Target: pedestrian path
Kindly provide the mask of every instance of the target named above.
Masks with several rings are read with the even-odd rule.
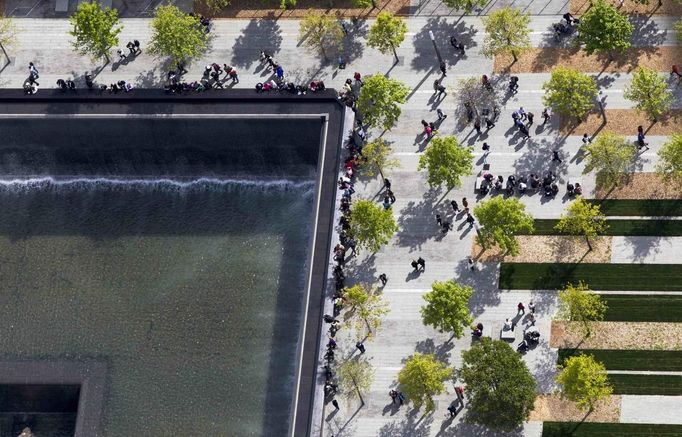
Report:
[[[612,238],[612,250],[611,263],[634,263],[657,264],[682,264],[682,255],[680,251],[682,247],[682,237],[656,237],[634,236],[617,236]]]
[[[621,406],[620,422],[627,423],[678,424],[682,424],[682,400],[682,396],[666,396],[622,395]]]

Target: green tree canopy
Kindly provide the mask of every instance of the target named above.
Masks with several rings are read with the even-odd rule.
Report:
[[[326,48],[339,48],[342,43],[344,34],[343,29],[339,21],[332,16],[327,14],[320,14],[310,10],[300,22],[299,33],[299,39],[303,41],[303,44],[313,49],[319,50],[326,59],[327,56]]]
[[[386,130],[390,130],[394,126],[401,114],[400,104],[404,104],[409,93],[410,89],[402,83],[394,79],[388,78],[381,74],[375,74],[365,79],[357,103],[357,108],[363,117],[363,122],[371,127],[381,127]]]
[[[354,6],[358,8],[366,8],[370,7],[375,8],[377,7],[375,1],[376,0],[352,0],[353,7]]]
[[[373,178],[378,172],[383,180],[385,177],[384,172],[388,170],[401,167],[399,160],[391,157],[392,150],[388,143],[384,140],[380,138],[363,145],[359,169],[360,173]]]
[[[13,19],[4,15],[0,14],[0,48],[5,51],[11,47],[16,41],[16,27]]]
[[[486,17],[482,18],[486,34],[483,45],[482,52],[485,56],[491,58],[496,55],[509,53],[513,56],[514,62],[522,52],[531,48],[530,33],[529,22],[530,24],[530,14],[521,12],[519,9],[507,6],[492,12]]]
[[[591,3],[591,7],[580,17],[580,21],[578,25],[578,39],[579,43],[583,44],[585,50],[589,55],[596,51],[606,52],[610,55],[615,51],[623,51],[631,46],[630,42],[634,29],[627,16],[619,12],[617,8],[611,4],[603,0],[597,0]]]
[[[156,8],[155,16],[151,23],[152,29],[152,36],[150,46],[150,52],[159,56],[169,56],[174,63],[186,62],[199,55],[206,49],[207,41],[207,35],[202,28],[199,17],[187,14],[181,11],[177,7],[170,5],[164,5]]]
[[[668,90],[668,86],[667,81],[654,70],[644,67],[640,67],[633,75],[630,86],[626,87],[624,94],[625,98],[635,102],[635,108],[645,113],[651,121],[655,122],[664,114],[669,110],[672,104],[673,96],[672,92]]]
[[[358,248],[366,248],[372,252],[377,252],[383,245],[387,243],[394,233],[399,229],[391,210],[386,210],[382,207],[369,200],[359,199],[354,201],[351,207],[350,232],[355,239]]]
[[[473,170],[473,160],[474,158],[471,147],[463,147],[459,142],[455,136],[433,137],[423,154],[420,156],[417,168],[419,170],[427,169],[427,179],[430,187],[435,188],[444,185],[449,190],[461,186],[461,177],[471,175]]]
[[[416,353],[406,361],[404,366],[399,373],[398,380],[400,387],[409,400],[413,402],[415,409],[420,409],[423,404],[426,408],[425,414],[435,410],[435,405],[433,397],[442,393],[446,390],[444,382],[452,377],[453,373],[453,369],[447,368],[444,363],[438,361],[434,355]]]
[[[682,45],[682,19],[679,19],[674,25],[674,29],[676,37],[678,44]]]
[[[560,384],[562,388],[561,392],[563,397],[575,402],[579,408],[592,412],[596,403],[600,400],[610,396],[612,392],[612,387],[608,379],[607,373],[603,364],[597,361],[590,355],[579,354],[568,358],[561,367],[561,371],[557,376],[556,380]]]
[[[469,300],[475,291],[471,287],[459,284],[453,280],[449,280],[444,282],[435,281],[432,285],[432,290],[422,297],[428,303],[420,309],[424,325],[430,325],[442,332],[451,332],[455,338],[461,338],[464,333],[464,329],[469,327],[474,320],[468,308]]]
[[[212,15],[216,14],[225,8],[226,8],[231,4],[231,0],[204,0],[204,3]]]
[[[592,249],[589,238],[602,234],[609,228],[602,213],[599,205],[588,202],[583,198],[579,196],[575,201],[571,203],[567,209],[566,214],[562,214],[558,223],[556,224],[555,229],[560,232],[573,235],[580,235],[584,236],[590,250]]]
[[[559,309],[557,315],[557,319],[578,322],[577,325],[585,337],[589,337],[591,334],[592,323],[602,321],[607,310],[607,306],[600,295],[593,293],[585,283],[580,282],[576,285],[568,283],[563,290],[560,290],[558,295]]]
[[[344,289],[344,302],[350,307],[348,311],[347,325],[355,327],[359,337],[367,336],[371,338],[380,327],[383,321],[383,317],[389,312],[388,303],[383,299],[383,295],[376,289],[358,284],[348,288]]]
[[[476,238],[478,243],[484,248],[488,248],[493,244],[497,244],[504,253],[514,255],[518,254],[520,248],[515,236],[520,233],[529,234],[534,231],[534,221],[532,216],[525,211],[525,205],[516,198],[505,198],[501,196],[496,196],[478,204],[474,209],[474,215],[478,218],[481,228]]]
[[[471,13],[475,8],[481,8],[487,4],[488,0],[442,0],[443,4],[453,9],[460,10],[467,14]]]
[[[598,93],[596,82],[592,77],[578,71],[564,67],[558,67],[553,70],[549,81],[543,84],[543,89],[545,92],[543,99],[543,103],[547,106],[551,107],[556,113],[563,115],[576,117],[580,119],[586,115],[588,111],[594,107],[594,103]]]
[[[404,20],[386,11],[379,13],[374,24],[370,27],[367,39],[367,45],[376,49],[380,52],[385,54],[392,50],[397,61],[396,48],[400,46],[404,39],[407,32],[407,26]]]
[[[596,171],[600,184],[606,187],[618,186],[622,183],[626,176],[635,156],[636,152],[634,145],[628,141],[625,137],[609,132],[604,132],[599,135],[594,142],[586,146],[587,155],[586,158],[586,164],[583,173],[586,174],[592,171]]]
[[[348,359],[340,364],[337,370],[337,375],[339,379],[340,392],[347,397],[351,397],[356,394],[364,406],[364,400],[363,395],[369,392],[373,383],[375,374],[375,370],[371,364],[365,359],[358,357]]]
[[[670,177],[677,182],[682,182],[682,134],[673,134],[670,138],[658,151],[659,161],[657,164],[656,169],[659,174],[664,177]]]
[[[496,430],[510,431],[516,428],[526,421],[533,408],[536,395],[536,389],[535,380],[520,356],[510,345],[505,342],[482,337],[480,341],[473,345],[470,349],[463,352],[463,366],[460,372],[460,377],[467,387],[468,407],[468,412],[472,421]]]
[[[122,29],[118,15],[117,9],[104,9],[99,2],[85,2],[79,3],[76,11],[69,19],[72,29],[69,34],[75,39],[71,42],[73,46],[81,55],[90,54],[95,60],[104,57],[108,62],[109,58],[109,50],[119,43],[118,36]]]

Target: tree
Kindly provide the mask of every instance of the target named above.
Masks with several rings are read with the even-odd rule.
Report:
[[[356,330],[360,337],[366,335],[370,338],[380,327],[384,316],[389,312],[388,305],[384,300],[378,290],[358,284],[358,285],[344,289],[344,300],[346,304],[350,306],[349,313],[351,316],[348,320],[348,325],[354,324]]]
[[[636,153],[635,147],[622,136],[608,132],[604,132],[598,136],[594,142],[586,146],[587,155],[586,160],[586,164],[583,173],[586,174],[592,171],[596,171],[600,179],[601,184],[608,187],[617,186],[623,181],[634,158]]]
[[[557,319],[577,322],[584,336],[588,338],[591,334],[592,323],[602,321],[607,310],[607,306],[600,295],[593,293],[585,283],[580,282],[576,285],[568,283],[563,290],[560,290],[558,295],[559,309],[557,315]]]
[[[151,23],[152,29],[152,36],[149,49],[151,53],[161,56],[169,56],[174,63],[183,63],[199,55],[205,50],[207,43],[207,35],[203,30],[200,23],[199,17],[182,12],[177,7],[170,5],[156,7],[155,16]]]
[[[657,172],[662,176],[668,176],[677,182],[682,182],[682,134],[673,134],[670,138],[658,151],[659,161],[656,167]]]
[[[461,177],[471,175],[473,170],[473,156],[471,147],[465,147],[460,144],[456,137],[452,136],[447,136],[443,137],[434,137],[430,142],[423,154],[420,157],[417,169],[420,170],[426,169],[428,174],[427,178],[430,188],[439,187],[444,184],[448,190],[461,186]]]
[[[583,197],[578,197],[567,209],[567,213],[561,215],[559,222],[556,224],[555,229],[560,232],[573,235],[580,235],[584,236],[590,251],[592,250],[589,238],[602,234],[609,228],[602,213],[599,205],[588,202]]]
[[[231,1],[232,0],[204,0],[204,2],[208,9],[210,13],[214,15],[230,5]]]
[[[472,421],[497,430],[511,431],[521,425],[528,417],[533,408],[536,395],[535,380],[518,353],[505,342],[484,337],[468,350],[463,352],[463,366],[459,375],[467,388],[469,401],[468,411]]]
[[[349,397],[356,393],[362,404],[364,405],[364,400],[363,395],[370,391],[371,386],[374,380],[375,370],[371,364],[364,359],[356,358],[344,361],[337,369],[337,375],[339,379],[340,392],[347,397]]]
[[[428,304],[420,309],[424,325],[430,325],[442,332],[446,331],[451,332],[455,338],[462,338],[465,328],[469,327],[474,320],[468,308],[469,300],[473,294],[473,288],[456,283],[453,279],[443,282],[435,281],[432,285],[432,290],[422,297]]]
[[[494,87],[486,88],[478,77],[470,77],[466,79],[460,79],[456,88],[458,105],[458,110],[464,114],[471,112],[472,117],[466,116],[472,120],[479,118],[484,114],[494,112],[495,110],[499,111],[500,104],[502,97],[499,90]]]
[[[379,172],[383,180],[385,178],[384,173],[387,170],[400,167],[400,163],[398,159],[390,157],[392,150],[387,142],[380,138],[363,145],[359,169],[361,173],[372,178]]]
[[[517,255],[519,251],[519,245],[514,236],[521,233],[529,234],[534,231],[534,221],[532,216],[525,211],[525,205],[516,198],[504,198],[500,195],[480,203],[474,209],[474,214],[478,219],[481,226],[477,236],[477,241],[484,249],[496,243],[505,254]]]
[[[354,6],[360,8],[365,8],[369,7],[376,8],[377,6],[375,2],[375,0],[352,0],[353,7]]]
[[[10,62],[6,50],[12,46],[16,41],[16,29],[14,21],[11,17],[3,16],[5,15],[0,14],[0,48],[6,56],[8,64]]]
[[[311,9],[300,22],[299,34],[299,38],[308,47],[319,50],[326,60],[327,56],[325,48],[328,47],[339,48],[342,42],[344,34],[342,26],[337,19],[330,15],[314,13]]]
[[[659,117],[669,110],[672,104],[673,96],[672,92],[668,90],[668,85],[665,79],[659,75],[657,71],[644,67],[640,67],[634,74],[630,86],[625,88],[624,97],[636,103],[635,108],[647,114],[652,122],[656,122]]]
[[[558,67],[553,70],[549,81],[543,84],[543,90],[546,92],[542,102],[547,106],[552,107],[555,112],[562,115],[575,116],[580,120],[593,106],[598,93],[596,82],[594,78],[573,69],[562,67]]]
[[[563,397],[575,402],[579,408],[587,411],[592,412],[596,403],[600,400],[610,396],[612,392],[612,387],[608,379],[607,373],[604,365],[596,360],[590,355],[581,354],[567,358],[560,367],[561,371],[556,378],[557,382],[562,386],[561,392]]]
[[[409,88],[399,81],[384,76],[380,74],[375,74],[365,79],[364,84],[361,89],[357,104],[357,108],[363,117],[363,122],[371,127],[375,127],[379,126],[386,130],[390,130],[394,126],[401,114],[401,110],[398,104],[404,104],[409,93]]]
[[[374,24],[370,27],[367,41],[367,45],[376,49],[383,54],[393,51],[397,63],[398,59],[396,49],[403,41],[407,32],[407,26],[404,20],[395,16],[389,12],[384,11],[379,13]]]
[[[482,52],[485,56],[491,58],[496,55],[508,53],[512,55],[515,62],[518,60],[518,55],[531,47],[529,22],[530,24],[530,14],[521,12],[518,8],[505,7],[492,12],[483,19],[486,34],[483,45]]]
[[[399,229],[391,211],[384,209],[380,206],[369,200],[360,199],[353,202],[351,209],[350,228],[350,233],[355,239],[358,248],[366,248],[372,252],[376,252],[380,249],[382,245],[386,244],[392,236]]]
[[[413,402],[415,409],[420,409],[423,404],[426,408],[425,414],[435,410],[435,404],[432,397],[438,395],[445,391],[445,381],[453,376],[453,369],[449,369],[442,362],[438,361],[434,355],[416,353],[406,361],[398,376],[398,381],[401,389],[407,397]]]
[[[674,28],[675,33],[678,44],[682,45],[682,18],[675,23]]]
[[[595,2],[591,3],[591,7],[580,17],[580,21],[578,25],[578,40],[583,46],[588,55],[598,51],[608,52],[610,59],[614,51],[623,51],[631,46],[630,42],[634,28],[627,16],[619,12],[617,8],[603,0],[598,0]]]
[[[464,14],[469,14],[476,8],[481,8],[487,4],[488,0],[442,0],[443,4],[453,9],[459,10],[463,10]]]
[[[73,27],[69,34],[75,38],[71,45],[82,55],[89,54],[95,59],[104,58],[109,62],[109,50],[113,47],[118,45],[119,41],[118,36],[122,29],[118,15],[118,11],[115,9],[103,8],[98,1],[79,3],[77,10],[69,19],[70,23]]]

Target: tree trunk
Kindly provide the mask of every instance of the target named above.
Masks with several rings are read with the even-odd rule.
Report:
[[[591,251],[593,250],[593,249],[590,243],[590,241],[587,235],[584,235],[586,241],[590,252]]]
[[[375,0],[371,0],[371,1],[373,8],[373,9],[377,8],[377,6]]]
[[[366,404],[365,403],[358,385],[356,381],[354,376],[351,375],[351,378],[355,387],[362,405]]]
[[[384,175],[380,166],[377,166],[379,173],[381,177],[382,181],[382,183],[385,179]]]
[[[368,329],[368,333],[371,334],[372,332],[372,331],[371,327],[366,318],[363,318],[364,321]]]
[[[325,60],[327,59],[327,55],[326,52],[324,48],[324,44],[321,42],[320,43],[320,49],[322,53]]]
[[[516,56],[516,51],[512,50],[513,61],[516,62],[518,61],[517,54]]]
[[[391,46],[395,57],[396,63],[396,65],[399,61],[399,60],[395,46],[392,43]]]

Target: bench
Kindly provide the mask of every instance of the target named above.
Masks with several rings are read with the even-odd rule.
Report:
[[[500,334],[500,339],[503,340],[508,341],[512,341],[512,342],[516,340],[516,332],[511,330],[509,330],[502,328]]]
[[[69,1],[67,0],[56,0],[55,7],[55,12],[67,12],[68,10]]]

